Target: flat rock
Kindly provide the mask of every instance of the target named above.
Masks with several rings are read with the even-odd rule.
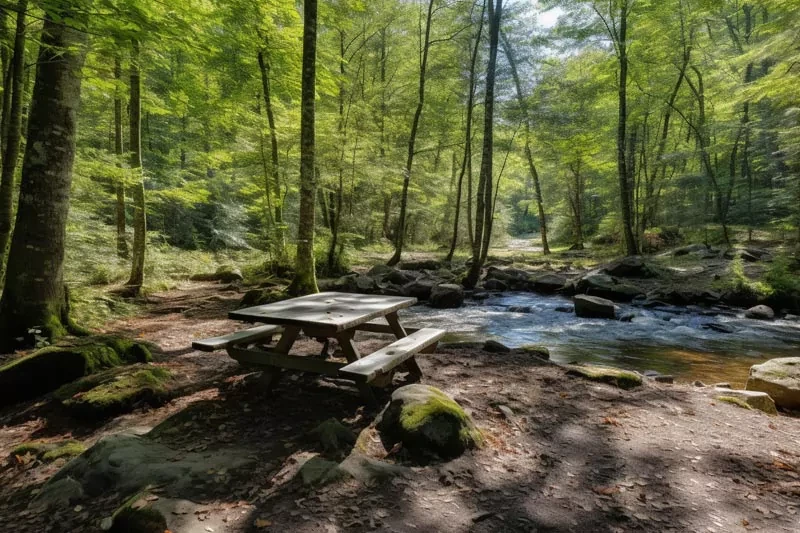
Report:
[[[775,315],[773,309],[768,306],[764,305],[757,305],[750,308],[746,311],[745,316],[746,318],[760,320],[769,320],[774,319]]]
[[[464,290],[461,285],[453,284],[439,284],[432,288],[429,299],[429,305],[434,308],[447,309],[458,308],[462,306],[464,302]]]
[[[741,402],[753,409],[759,410],[771,415],[777,415],[776,405],[772,398],[765,392],[745,390],[737,390],[718,386],[708,391],[715,396],[717,400],[726,401],[725,398],[734,398],[740,402],[732,401],[730,403],[737,403]]]
[[[575,313],[578,317],[589,318],[601,318],[614,319],[616,316],[616,310],[614,304],[609,300],[595,296],[581,295],[574,296]]]
[[[752,391],[758,391],[766,393],[772,398],[778,407],[789,409],[800,409],[800,357],[789,357],[772,359],[764,363],[752,366],[745,390]]]

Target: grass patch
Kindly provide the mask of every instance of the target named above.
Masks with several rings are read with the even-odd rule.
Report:
[[[14,447],[11,452],[11,456],[22,456],[30,454],[45,462],[51,462],[64,457],[69,458],[77,456],[84,452],[86,448],[81,442],[71,440],[56,442],[34,441],[20,444]]]
[[[721,402],[728,403],[736,406],[742,408],[749,410],[753,410],[753,408],[745,401],[740,398],[735,397],[731,396],[718,396],[716,399]]]
[[[571,366],[567,372],[568,375],[580,377],[592,381],[609,384],[625,390],[629,390],[642,385],[642,377],[638,374],[630,371],[618,369],[596,366]]]

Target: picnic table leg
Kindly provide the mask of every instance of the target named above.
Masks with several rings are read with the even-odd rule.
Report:
[[[289,353],[300,332],[300,328],[291,326],[287,326],[282,333],[279,341],[273,351],[285,354]],[[279,381],[283,373],[281,369],[277,367],[268,366],[263,368],[261,380],[266,392],[271,392]]]
[[[351,363],[361,358],[358,350],[353,341],[355,331],[350,331],[337,335],[336,337],[347,360],[347,361]],[[368,384],[356,382],[356,385],[359,391],[370,407],[377,407],[378,403],[371,388]]]
[[[399,321],[399,318],[397,312],[393,312],[386,315],[386,319],[395,336],[399,339],[407,336],[405,329]],[[414,357],[410,357],[402,366],[418,381],[422,378],[422,371]],[[429,350],[425,350],[426,353]]]

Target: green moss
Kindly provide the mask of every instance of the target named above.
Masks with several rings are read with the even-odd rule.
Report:
[[[109,531],[112,533],[164,533],[167,529],[167,525],[166,520],[163,515],[154,509],[146,507],[135,509],[130,506],[126,506],[118,511],[114,516],[112,526]]]
[[[129,411],[138,403],[143,401],[151,405],[161,405],[168,397],[167,385],[172,376],[168,370],[147,365],[137,365],[135,366],[112,369],[66,385],[57,390],[54,395],[65,407],[78,416],[90,418],[101,418]]]
[[[63,457],[73,457],[81,454],[86,448],[83,444],[77,441],[67,440],[68,441],[55,442],[35,441],[19,444],[12,449],[11,454],[22,456],[29,453],[46,462],[50,462]]]
[[[546,360],[549,359],[550,355],[549,349],[545,346],[528,344],[521,346],[518,350],[523,353],[541,358]]]
[[[459,438],[465,448],[482,445],[483,437],[470,418],[459,405],[440,390],[435,389],[427,402],[419,404],[408,404],[404,405],[400,414],[400,423],[404,431],[412,434],[432,419],[438,417],[455,419],[460,425]]]
[[[716,399],[719,401],[731,404],[748,410],[752,410],[753,408],[743,400],[739,398],[730,396],[718,396]]]
[[[597,366],[571,366],[567,373],[569,375],[581,377],[593,381],[600,382],[609,384],[625,390],[628,390],[642,385],[642,380],[641,376],[633,372],[629,371]]]

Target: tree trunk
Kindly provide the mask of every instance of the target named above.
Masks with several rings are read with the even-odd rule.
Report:
[[[141,96],[140,53],[138,40],[133,39],[130,72],[130,100],[129,104],[130,112],[130,165],[133,176],[136,180],[133,186],[134,217],[133,221],[134,227],[131,274],[127,283],[129,295],[135,296],[139,294],[144,281],[144,270],[146,251],[146,210],[144,184],[142,167],[141,122]]]
[[[0,302],[0,351],[6,352],[23,344],[32,344],[31,329],[40,329],[41,335],[53,340],[64,334],[70,326],[63,273],[67,218],[76,140],[76,120],[80,103],[81,71],[85,57],[87,34],[72,27],[85,21],[84,13],[63,8],[45,12],[30,115],[30,132],[23,160],[19,207],[7,265],[7,283]],[[62,24],[62,20],[73,20],[71,25]]]
[[[479,279],[485,255],[482,250],[488,250],[491,237],[493,162],[493,127],[495,78],[499,37],[499,30],[502,14],[502,0],[489,0],[488,4],[489,32],[489,57],[487,67],[484,112],[484,131],[482,156],[477,195],[475,225],[475,236],[472,248],[472,261],[469,272],[463,283],[466,288],[474,288]]]
[[[301,111],[300,205],[297,250],[295,266],[295,276],[287,291],[294,296],[318,292],[315,272],[314,251],[316,174],[315,176],[315,96],[316,62],[317,6],[317,0],[304,0],[304,23],[302,69]]]
[[[486,1],[484,1],[480,16],[478,30],[476,34],[470,61],[468,97],[466,109],[465,132],[465,147],[460,171],[457,182],[455,213],[452,237],[446,261],[450,263],[454,254],[458,239],[459,219],[464,175],[470,165],[472,154],[472,125],[476,79],[476,68],[478,52],[480,46],[486,8]],[[468,201],[468,225],[471,229],[471,201]],[[471,196],[471,176],[467,194]]]
[[[395,253],[386,264],[390,266],[396,265],[400,261],[405,238],[407,213],[408,193],[415,150],[415,141],[424,104],[428,54],[430,45],[431,24],[434,0],[429,0],[422,47],[422,55],[420,65],[419,76],[418,100],[409,136],[407,158],[403,174],[403,184],[399,217],[395,237]]]
[[[124,152],[123,141],[123,128],[121,87],[122,83],[122,69],[120,57],[116,56],[114,62],[114,72],[116,85],[115,89],[114,108],[114,147],[117,158],[117,167],[122,169],[122,157]],[[115,185],[116,199],[116,224],[117,234],[116,238],[117,254],[119,257],[127,259],[129,255],[126,232],[125,181],[120,177]]]
[[[274,214],[276,249],[276,255],[280,258],[285,257],[285,230],[283,222],[283,214],[280,188],[279,165],[279,151],[273,106],[271,100],[271,89],[269,76],[270,72],[270,63],[263,51],[259,51],[258,56],[265,107],[270,133],[270,152],[271,160],[270,175],[272,183],[272,189],[274,196]],[[270,194],[269,188],[266,194]]]
[[[22,111],[25,44],[26,35],[25,30],[25,22],[27,7],[27,0],[19,0],[17,13],[13,55],[9,78],[10,84],[5,86],[4,90],[11,93],[7,129],[3,151],[2,172],[0,179],[0,285],[2,283],[7,255],[6,254],[13,226],[13,213],[14,183],[20,147],[22,126]]]
[[[531,145],[530,116],[525,98],[522,92],[521,81],[518,73],[516,61],[508,39],[506,35],[502,33],[502,42],[505,54],[508,60],[517,95],[518,103],[521,112],[525,130],[524,149],[530,175],[534,184],[540,227],[541,238],[544,256],[550,254],[547,233],[547,225],[539,177],[538,172],[533,160]]]

